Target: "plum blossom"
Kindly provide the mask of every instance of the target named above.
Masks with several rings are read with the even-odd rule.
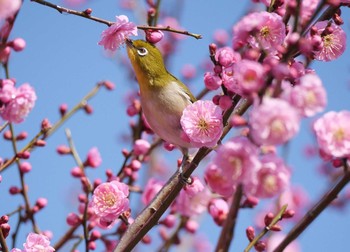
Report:
[[[192,180],[197,181],[191,185],[188,185],[192,187],[192,188],[186,190],[187,185],[184,190],[182,190],[177,198],[175,204],[171,207],[176,212],[188,217],[196,216],[206,211],[209,202],[211,197],[209,190],[202,184],[198,178],[194,177]]]
[[[133,149],[134,153],[136,156],[141,155],[146,155],[149,150],[151,146],[151,145],[147,140],[141,139],[137,139],[134,144]]]
[[[316,60],[325,61],[331,61],[336,59],[341,56],[344,52],[346,48],[346,34],[344,30],[339,26],[333,23],[329,23],[328,21],[323,21],[315,23],[314,27],[317,31],[317,35],[321,36],[322,42],[320,50],[314,51],[314,56]]]
[[[216,198],[211,200],[208,206],[208,211],[217,225],[221,226],[223,224],[227,217],[227,215],[229,211],[229,207],[227,201],[224,200],[220,198]]]
[[[253,139],[257,144],[262,145],[275,145],[282,144],[286,142],[292,138],[299,130],[300,117],[298,111],[293,107],[286,101],[279,98],[274,98],[264,97],[264,98],[261,104],[256,103],[250,113],[250,120],[249,122],[251,131],[251,135]]]
[[[338,112],[330,111],[325,114],[320,118],[313,123],[313,129],[316,135],[317,140],[319,148],[326,154],[337,158],[350,157],[350,127],[349,129],[350,121],[350,111],[342,111]]]
[[[21,6],[22,2],[21,0],[0,0],[0,20],[3,19],[5,19],[12,16],[18,11]]]
[[[164,184],[164,182],[162,181],[160,181],[154,178],[150,178],[152,179],[149,179],[143,191],[142,195],[141,200],[144,205],[148,205],[159,191],[160,191]]]
[[[259,181],[254,186],[253,182],[250,187],[245,189],[256,197],[261,198],[268,198],[276,196],[283,192],[287,188],[289,184],[290,177],[290,173],[289,169],[285,165],[284,161],[275,154],[268,154],[261,157],[260,161],[261,165],[260,169],[256,170],[255,174],[256,180],[250,180],[253,181]]]
[[[246,183],[251,183],[252,175],[260,166],[260,163],[258,159],[258,148],[253,144],[245,137],[235,137],[220,146],[217,151],[217,154],[214,158],[213,162],[222,172],[217,174],[222,176],[227,179],[222,179],[222,182],[227,182],[227,187],[236,185],[239,183],[248,184]]]
[[[265,50],[269,52],[274,52],[278,46],[282,45],[283,42],[286,36],[286,29],[281,16],[275,13],[269,13],[264,11],[262,12],[257,12],[251,13],[242,18],[233,28],[233,47],[235,50],[240,48],[247,43],[254,48],[261,49]]]
[[[56,250],[51,246],[50,245],[50,241],[48,237],[42,234],[30,233],[29,233],[27,237],[26,241],[23,245],[24,249],[23,250],[16,248],[12,249],[11,252],[52,252]]]
[[[203,146],[210,147],[214,147],[217,143],[223,131],[222,115],[222,111],[220,107],[216,105],[211,101],[203,101],[199,100],[188,106],[184,109],[183,114],[180,121],[185,134],[187,135],[193,145],[197,147],[201,147]]]
[[[289,85],[285,90],[283,96],[286,100],[290,102],[291,105],[298,109],[300,114],[306,117],[310,117],[318,113],[323,111],[327,103],[327,95],[326,91],[323,86],[320,78],[315,74],[306,74],[300,78],[299,83],[293,87]]]
[[[32,109],[34,107],[37,97],[33,88],[27,83],[24,84],[17,88],[14,86],[14,82],[10,80],[4,80],[0,89],[0,102],[2,105],[0,108],[0,115],[3,119],[14,123],[18,123],[22,122]]]
[[[235,89],[230,91],[232,91],[243,96],[251,95],[254,93],[259,91],[262,87],[264,83],[264,70],[263,66],[259,63],[255,61],[247,60],[244,59],[234,64],[234,78],[236,82]]]
[[[210,90],[215,90],[219,88],[222,84],[222,80],[221,79],[217,74],[210,72],[206,72],[204,75],[204,83],[207,89]]]
[[[97,147],[94,147],[90,149],[87,155],[87,160],[86,158],[85,165],[87,166],[91,166],[89,167],[95,168],[101,165],[102,161],[102,159],[99,151]]]
[[[104,227],[109,228],[113,225],[121,214],[129,209],[129,199],[128,201],[129,190],[127,185],[123,183],[116,181],[109,182],[103,183],[96,187],[93,194],[90,206],[99,219],[99,224]]]
[[[222,169],[217,166],[216,164],[212,163],[210,163],[207,167],[205,171],[205,176],[204,174],[205,181],[209,187],[212,191],[221,195],[228,198],[229,197],[233,194],[235,187],[230,178],[226,176],[224,176]]]
[[[129,21],[128,17],[124,15],[119,15],[121,16],[116,16],[116,22],[108,28],[102,32],[102,38],[99,42],[98,44],[104,46],[104,48],[109,50],[114,51],[119,48],[119,46],[126,42],[124,40],[130,36],[137,36],[137,27],[134,23],[130,22]]]
[[[241,59],[241,55],[238,53],[233,51],[232,48],[228,47],[225,47],[218,49],[215,55],[215,57],[219,64],[224,67],[228,67],[237,62]]]

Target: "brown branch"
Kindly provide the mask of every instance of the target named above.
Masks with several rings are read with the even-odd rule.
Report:
[[[72,237],[72,236],[76,230],[80,225],[79,223],[78,225],[71,227],[65,234],[53,247],[54,247],[56,251],[59,251],[61,247],[63,247],[65,243],[71,239]]]
[[[336,199],[339,193],[350,181],[350,173],[349,169],[345,169],[345,172],[342,178],[322,197],[292,229],[274,251],[275,252],[281,252],[294,240],[318,217],[331,203],[335,199]]]
[[[215,251],[217,252],[221,252],[228,251],[232,240],[233,240],[234,234],[234,229],[235,227],[241,200],[243,192],[242,184],[239,184],[234,194],[233,200],[228,214],[220,235]]]
[[[78,11],[71,9],[59,6],[43,0],[30,0],[33,2],[52,8],[56,10],[60,13],[65,13],[75,15],[101,23],[105,24],[108,26],[112,25],[116,22],[113,22],[100,18],[92,16],[85,10],[86,11]],[[199,34],[196,34],[185,31],[174,29],[169,26],[165,27],[151,26],[137,26],[138,29],[143,30],[159,30],[171,32],[185,35],[193,37],[197,39],[201,39],[203,37]]]
[[[0,239],[1,251],[6,252],[10,251],[9,250],[7,245],[6,240],[4,236],[1,227],[0,229]]]

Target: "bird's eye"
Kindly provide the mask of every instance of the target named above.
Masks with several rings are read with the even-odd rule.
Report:
[[[137,52],[140,56],[144,56],[148,54],[148,50],[146,48],[142,47],[137,49]]]

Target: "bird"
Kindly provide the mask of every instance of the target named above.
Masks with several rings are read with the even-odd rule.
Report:
[[[187,106],[195,102],[196,99],[187,86],[167,70],[161,53],[155,45],[143,40],[132,40],[128,38],[126,42],[127,53],[130,61],[135,73],[140,89],[140,95],[141,107],[144,115],[153,132],[157,134],[163,140],[176,146],[181,150],[183,157],[179,170],[182,174],[184,164],[188,158],[189,148],[193,147],[190,141],[186,140],[180,121],[183,111]]]

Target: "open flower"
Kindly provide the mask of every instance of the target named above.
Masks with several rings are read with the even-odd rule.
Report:
[[[350,156],[350,127],[349,129],[350,121],[350,111],[344,111],[336,112],[332,111],[325,114],[314,123],[313,129],[316,134],[317,140],[319,147],[324,153],[337,158],[348,157]]]
[[[205,146],[208,147],[214,147],[220,138],[223,131],[222,115],[222,111],[220,107],[216,105],[211,101],[202,101],[200,100],[186,107],[181,118],[181,124],[184,131],[194,146],[199,147]]]
[[[111,26],[102,32],[102,38],[100,42],[97,44],[105,46],[104,47],[104,48],[109,50],[114,51],[119,48],[119,46],[125,43],[125,39],[132,35],[135,36],[137,35],[137,27],[134,23],[130,22],[129,21],[128,17],[124,15],[119,15],[121,16],[116,16],[116,22]]]
[[[23,244],[24,248],[23,250],[16,248],[12,249],[11,252],[35,252],[39,251],[44,252],[52,252],[56,250],[51,246],[50,245],[50,241],[48,237],[42,234],[30,233],[29,233],[27,237],[26,242]]]
[[[99,219],[101,225],[108,228],[112,226],[121,214],[129,209],[129,199],[128,201],[129,190],[127,185],[123,183],[117,181],[113,181],[100,184],[94,191],[91,202],[91,206],[95,213]]]
[[[34,106],[37,98],[36,94],[33,88],[27,83],[23,84],[18,88],[14,87],[14,83],[11,81],[5,81],[0,89],[0,99],[2,106],[0,109],[0,116],[5,120],[15,123],[19,123],[23,121],[26,116],[27,116]]]
[[[339,26],[331,22],[330,27],[328,21],[317,22],[314,26],[317,30],[317,34],[321,36],[322,40],[322,44],[319,50],[314,52],[316,60],[325,61],[331,61],[336,59],[341,56],[344,52],[346,48],[346,34],[343,29]],[[325,33],[325,29],[328,27],[330,28]]]
[[[300,117],[298,111],[293,107],[286,101],[279,98],[272,98],[264,97],[264,98],[261,104],[256,103],[250,113],[250,117],[251,135],[253,139],[257,144],[262,145],[275,145],[282,144],[286,142],[292,138],[299,130]]]
[[[236,24],[233,28],[233,45],[234,49],[238,49],[248,43],[251,46],[258,49],[262,49],[271,52],[275,51],[277,47],[281,45],[286,37],[285,26],[283,22],[282,17],[275,13],[269,13],[264,11],[262,12],[255,12],[247,15]]]

